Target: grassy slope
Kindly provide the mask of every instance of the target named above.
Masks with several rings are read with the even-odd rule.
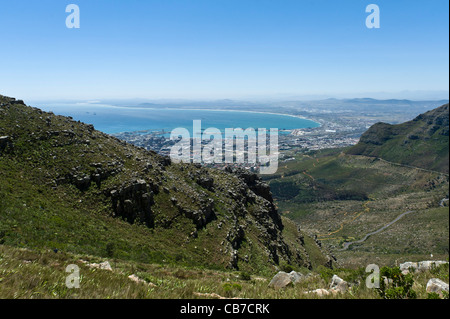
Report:
[[[336,274],[350,283],[352,287],[348,293],[328,296],[322,298],[338,298],[355,299],[380,298],[374,290],[366,288],[365,281],[367,275],[362,267],[356,270],[344,269],[333,270],[322,268],[315,272],[309,272],[303,268],[302,273],[310,276],[297,285],[278,290],[267,287],[270,278],[275,272],[263,277],[257,276],[244,277],[237,273],[191,267],[187,268],[179,265],[165,265],[142,263],[131,261],[117,260],[112,263],[112,271],[88,267],[87,263],[103,261],[97,257],[82,256],[65,252],[56,254],[50,251],[36,251],[20,248],[15,248],[2,245],[0,249],[0,298],[49,299],[55,298],[62,299],[84,298],[107,299],[113,298],[138,299],[182,298],[189,299],[217,298],[217,295],[228,298],[273,299],[283,298],[300,299],[314,299],[319,298],[314,294],[305,294],[305,292],[320,288],[328,289],[332,275]],[[448,266],[436,270],[415,274],[413,289],[418,293],[417,298],[428,298],[425,288],[429,278],[437,278],[448,282]],[[78,265],[81,277],[79,289],[69,289],[65,284],[68,274],[65,267],[70,264]],[[127,277],[133,274],[143,281],[135,282]]]

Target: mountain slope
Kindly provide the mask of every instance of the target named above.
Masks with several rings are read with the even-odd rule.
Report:
[[[92,126],[26,106],[22,101],[0,95],[0,244],[39,249],[56,249],[98,256],[111,256],[143,262],[170,262],[189,265],[202,265],[214,268],[244,269],[250,271],[263,271],[278,264],[289,264],[299,267],[311,267],[308,248],[302,244],[303,233],[294,228],[286,237],[283,223],[275,208],[269,187],[256,176],[245,171],[224,171],[208,169],[193,165],[171,163],[170,159],[128,144],[96,130]]]
[[[448,163],[449,159],[449,104],[445,104],[438,108],[417,116],[414,120],[397,125],[392,125],[384,123],[378,123],[372,126],[367,132],[362,135],[359,143],[346,152],[347,154],[356,155],[362,155],[381,158],[387,161],[407,165],[448,173],[449,169]]]

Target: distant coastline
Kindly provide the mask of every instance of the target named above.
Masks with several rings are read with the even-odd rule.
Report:
[[[125,106],[110,104],[97,103],[81,102],[63,104],[67,105],[75,105],[79,106],[81,105],[86,106],[109,107],[124,109],[137,109],[160,110],[172,110],[195,111],[207,111],[230,112],[240,112],[249,113],[266,114],[282,116],[286,116],[311,121],[315,123],[321,128],[322,124],[313,119],[305,117],[300,115],[296,115],[284,113],[266,112],[262,111],[242,110],[229,109],[213,108],[190,108],[170,107],[164,106],[166,107],[161,107],[155,108],[157,107],[135,106]]]
[[[321,127],[323,125],[315,120],[296,115],[273,112],[266,112],[259,110],[239,110],[216,108],[196,108],[170,107],[120,106],[108,104],[86,103],[71,103],[47,105],[40,107],[46,111],[51,111],[55,113],[72,117],[85,123],[92,124],[97,128],[109,134],[147,130],[171,130],[177,127],[192,127],[192,120],[189,124],[189,120],[201,119],[205,125],[221,129],[237,127],[255,127],[276,128],[284,132],[290,132],[296,129]]]
[[[282,116],[286,116],[310,121],[316,123],[321,128],[322,124],[313,119],[307,118],[303,116],[290,114],[282,113],[267,112],[261,111],[240,110],[220,109],[213,109],[207,108],[199,109],[185,108],[187,109],[181,108],[166,108],[168,107],[162,109],[182,110],[185,110],[190,111],[188,110],[195,111],[210,111],[231,112],[240,112],[249,113],[266,114]],[[152,109],[157,110],[159,109],[153,108],[148,108],[146,109]]]

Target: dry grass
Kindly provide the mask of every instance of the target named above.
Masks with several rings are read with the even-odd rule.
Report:
[[[242,280],[239,272],[231,272],[158,265],[133,263],[118,260],[112,263],[113,271],[90,268],[80,260],[98,261],[98,258],[49,252],[40,252],[4,246],[0,246],[0,299],[70,299],[75,298],[96,299],[216,299],[220,297],[228,298],[265,299],[336,299],[366,299],[379,298],[375,291],[365,287],[364,283],[365,273],[360,270],[338,269],[333,271],[322,268],[310,273],[304,280],[294,286],[276,290],[268,287],[269,278],[253,277],[249,280]],[[305,292],[321,288],[328,290],[332,274],[337,274],[353,285],[347,293],[319,297],[315,294],[309,294]],[[79,289],[68,289],[65,284],[66,276],[65,267],[72,263],[79,265],[81,278]],[[430,273],[418,274],[415,286],[421,299],[428,295],[424,291],[428,279],[437,275]],[[127,277],[131,274],[135,274],[145,282],[135,282]],[[448,267],[446,272],[437,276],[448,282]]]

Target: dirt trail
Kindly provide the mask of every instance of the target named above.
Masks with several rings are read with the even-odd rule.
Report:
[[[338,250],[340,251],[347,250],[351,245],[357,243],[361,243],[368,239],[371,236],[380,232],[384,230],[399,220],[406,215],[415,212],[413,211],[408,211],[401,214],[396,218],[392,221],[378,229],[378,230],[368,233],[361,239],[356,241],[346,242],[344,243],[343,248],[343,249]]]
[[[353,216],[354,216],[350,221],[342,222],[337,230],[330,232],[326,234],[321,234],[317,235],[319,239],[319,240],[323,240],[332,239],[330,238],[322,238],[325,237],[330,236],[339,232],[342,231],[345,224],[348,224],[354,221],[360,216],[364,213],[366,213],[370,212],[370,208],[368,206],[371,200],[369,200],[362,205],[364,209],[360,212],[355,212]],[[349,213],[345,211],[344,216],[345,216]]]

